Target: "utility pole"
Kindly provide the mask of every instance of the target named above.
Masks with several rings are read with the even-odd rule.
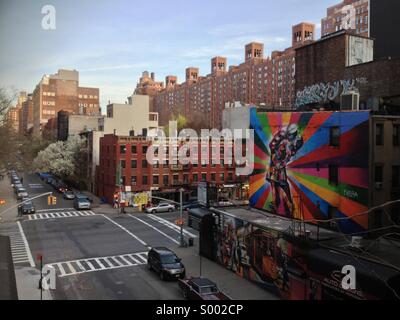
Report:
[[[183,208],[182,210],[183,202],[183,190],[184,189],[180,188],[180,216],[181,222],[183,221]],[[180,244],[182,248],[184,246],[183,231],[183,222],[180,226]]]

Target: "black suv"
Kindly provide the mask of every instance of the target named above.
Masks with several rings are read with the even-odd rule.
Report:
[[[147,265],[149,270],[153,270],[159,274],[161,280],[172,279],[181,279],[185,278],[185,266],[181,263],[181,259],[177,257],[175,253],[169,249],[164,247],[155,247],[150,250],[148,254],[148,260]]]

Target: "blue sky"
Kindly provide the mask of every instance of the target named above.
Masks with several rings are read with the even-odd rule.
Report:
[[[282,50],[291,45],[291,26],[302,21],[313,22],[319,26],[321,18],[325,16],[327,7],[340,2],[340,0],[254,0],[250,1],[172,0],[167,1],[157,0],[148,1],[126,0],[57,0],[0,0],[0,86],[31,92],[44,74],[55,73],[59,68],[76,69],[80,72],[80,82],[82,86],[100,87],[102,108],[110,100],[114,102],[124,102],[133,91],[143,70],[156,73],[156,79],[162,82],[167,74],[177,75],[180,83],[184,78],[184,69],[189,66],[199,67],[201,76],[210,73],[210,59],[217,55],[228,57],[228,65],[240,64],[244,59],[244,45],[252,41],[264,42],[266,56],[273,50]],[[41,28],[42,15],[41,10],[47,3],[56,7],[56,30],[46,31]],[[319,27],[316,36],[321,36]]]

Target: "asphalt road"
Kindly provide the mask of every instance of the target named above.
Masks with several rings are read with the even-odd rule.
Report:
[[[19,299],[40,299],[40,293],[37,287],[41,268],[37,255],[43,256],[43,264],[52,268],[56,275],[56,288],[44,292],[44,299],[67,300],[113,300],[117,299],[128,300],[179,300],[183,298],[176,281],[167,282],[161,281],[157,275],[147,269],[147,252],[151,247],[164,246],[175,251],[186,266],[187,276],[198,276],[202,269],[202,275],[216,281],[219,287],[234,299],[277,299],[273,295],[211,261],[198,257],[198,232],[190,228],[184,227],[185,237],[194,237],[195,243],[194,247],[185,248],[179,247],[180,230],[174,223],[179,217],[179,212],[173,212],[152,214],[136,213],[119,214],[107,205],[94,206],[91,210],[76,211],[73,207],[73,201],[65,199],[36,175],[25,175],[23,183],[31,198],[49,192],[57,196],[57,205],[48,206],[46,196],[33,200],[36,210],[35,214],[27,215],[16,221],[17,211],[10,211],[7,221],[0,224],[0,234],[10,237],[12,256],[17,282]],[[16,200],[8,183],[3,183],[0,190],[9,196],[9,205],[15,204]]]
[[[172,249],[178,247],[179,233],[166,222],[162,223],[143,214],[122,215],[102,214],[101,209],[92,209],[89,215],[82,216],[77,214],[85,214],[89,211],[77,212],[73,207],[73,201],[63,199],[61,194],[54,193],[57,197],[57,205],[48,207],[47,197],[33,200],[37,213],[33,217],[25,216],[21,223],[34,260],[39,253],[43,256],[43,264],[49,264],[53,266],[57,273],[56,289],[51,291],[53,299],[181,299],[182,296],[176,282],[162,282],[155,273],[148,270],[145,262],[147,257],[141,253],[146,253],[151,246],[166,246]],[[31,197],[51,191],[54,191],[52,187],[42,182],[37,175],[26,175],[23,183]],[[179,216],[178,212],[157,215],[168,221],[173,221]]]

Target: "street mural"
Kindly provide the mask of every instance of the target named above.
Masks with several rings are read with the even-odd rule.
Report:
[[[257,283],[259,285],[285,299],[303,299],[305,282],[293,278],[288,271],[290,265],[291,272],[298,270],[297,274],[303,274],[306,265],[300,260],[291,258],[302,256],[298,251],[295,255],[296,248],[289,242],[283,238],[281,234],[273,230],[264,230],[254,225],[243,220],[227,216],[223,216],[223,222],[217,235],[217,261],[225,267],[242,277]],[[297,290],[298,286],[302,290]]]
[[[255,148],[254,171],[250,178],[250,204],[254,207],[286,217],[309,221],[318,220],[325,220],[331,217],[351,217],[368,210],[368,199],[369,175],[368,168],[369,112],[307,112],[257,113],[254,108],[251,112],[251,126],[254,130],[255,140]],[[361,215],[353,218],[339,221],[338,226],[341,231],[349,233],[364,231],[368,228],[368,215]],[[339,146],[331,146],[330,136],[332,127],[339,130],[338,135]],[[334,181],[328,177],[334,171],[338,173]]]
[[[299,108],[306,105],[316,103],[324,103],[329,101],[333,101],[337,98],[342,94],[345,94],[351,91],[359,92],[358,86],[367,83],[367,78],[357,78],[355,79],[340,80],[326,83],[319,83],[306,87],[302,90],[297,92],[296,97],[295,107]]]

